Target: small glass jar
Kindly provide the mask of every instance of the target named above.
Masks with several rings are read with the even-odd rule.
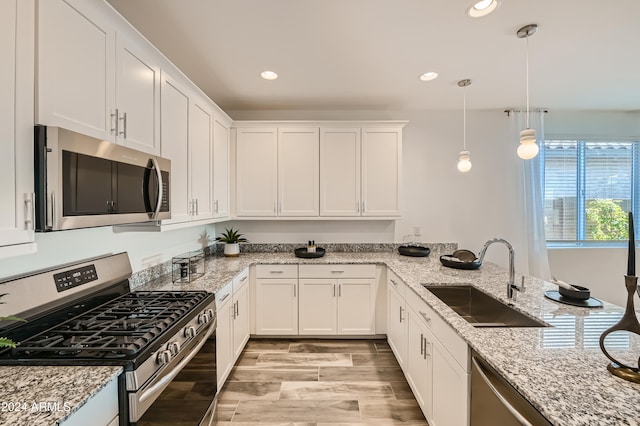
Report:
[[[202,250],[190,252],[172,258],[172,282],[177,283],[188,283],[203,275],[204,275],[204,254]]]

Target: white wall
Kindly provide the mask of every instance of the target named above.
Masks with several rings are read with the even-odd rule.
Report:
[[[11,276],[109,253],[128,252],[132,266],[134,272],[153,266],[168,260],[173,256],[202,248],[207,236],[212,240],[215,234],[215,229],[214,225],[209,225],[158,233],[113,233],[111,227],[104,227],[43,233],[36,233],[37,253],[13,258],[0,259],[0,278]]]

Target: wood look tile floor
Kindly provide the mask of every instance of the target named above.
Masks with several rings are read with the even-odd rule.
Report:
[[[428,425],[390,348],[385,340],[333,340],[251,339],[233,369],[218,398],[218,425],[328,426],[389,425]]]

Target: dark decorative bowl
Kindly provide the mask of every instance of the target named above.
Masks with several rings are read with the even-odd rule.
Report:
[[[458,269],[469,270],[474,270],[480,268],[481,264],[477,259],[470,261],[466,261],[462,260],[455,256],[451,255],[442,255],[439,259],[442,264],[447,267]]]
[[[564,297],[572,299],[581,300],[586,300],[590,298],[590,290],[585,287],[574,285],[572,286],[579,290],[577,291],[566,289],[562,287],[558,287],[559,293]]]
[[[400,255],[416,257],[427,257],[430,253],[430,248],[426,247],[408,245],[410,246],[399,246],[398,251]]]
[[[324,248],[316,247],[316,251],[314,252],[308,252],[306,247],[302,247],[300,248],[296,248],[294,251],[295,256],[301,258],[318,258],[324,256],[326,252]]]

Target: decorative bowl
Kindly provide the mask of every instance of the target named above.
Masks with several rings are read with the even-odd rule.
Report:
[[[562,287],[558,287],[559,293],[564,297],[572,299],[582,300],[586,300],[590,298],[590,290],[585,287],[574,285],[572,286],[579,290],[576,291],[568,289]]]

